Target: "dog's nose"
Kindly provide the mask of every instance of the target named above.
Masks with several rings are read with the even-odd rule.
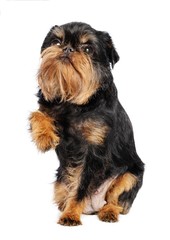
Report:
[[[66,47],[64,47],[63,50],[64,53],[68,54],[75,51],[74,50],[72,47],[68,46]]]

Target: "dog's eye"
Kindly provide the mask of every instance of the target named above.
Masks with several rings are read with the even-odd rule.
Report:
[[[83,49],[85,53],[89,54],[92,53],[93,53],[93,48],[90,46],[85,46],[87,47],[83,47],[85,48]]]
[[[60,46],[61,44],[61,40],[59,39],[55,39],[52,41],[52,45],[55,45]]]

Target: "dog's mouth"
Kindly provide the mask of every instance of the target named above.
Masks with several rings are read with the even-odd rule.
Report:
[[[67,63],[65,64],[70,63],[71,63],[71,59],[70,56],[69,56],[65,54],[64,54],[60,56],[55,59],[58,60],[62,62],[63,63]]]
[[[81,74],[74,61],[74,57],[70,55],[66,54],[62,54],[56,58],[56,62],[57,61],[61,62],[62,65],[60,66],[63,66],[63,70],[61,67],[61,72],[65,72],[64,71],[65,66],[68,70],[69,72],[69,68],[73,69],[73,72],[74,70],[76,74],[81,78]],[[73,77],[72,80],[73,82],[75,77],[74,75],[74,77],[72,76]],[[68,79],[67,77],[66,80]],[[57,66],[58,68],[58,65]]]
[[[51,101],[56,98],[60,98],[62,102],[63,101],[69,101],[76,104],[85,104],[98,88],[99,87],[99,83],[96,72],[93,67],[90,57],[80,52],[73,52],[69,54],[63,53],[62,49],[55,46],[51,46],[42,52],[42,62],[38,74],[38,82],[43,94],[46,99]]]

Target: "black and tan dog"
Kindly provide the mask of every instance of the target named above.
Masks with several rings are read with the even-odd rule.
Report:
[[[39,111],[31,113],[30,120],[32,137],[39,150],[44,152],[52,148],[56,150],[60,163],[57,174],[57,179],[55,183],[55,190],[54,199],[62,213],[59,224],[72,226],[81,224],[80,217],[82,213],[90,214],[97,213],[100,220],[108,222],[113,222],[118,221],[118,217],[120,213],[124,214],[128,212],[142,184],[144,165],[136,153],[132,127],[131,123],[125,111],[118,100],[117,93],[111,72],[111,68],[120,59],[114,47],[111,38],[108,33],[96,30],[84,23],[74,22],[59,26],[54,26],[47,35],[43,43],[41,50],[41,54],[42,60],[38,74],[39,91],[38,94]]]

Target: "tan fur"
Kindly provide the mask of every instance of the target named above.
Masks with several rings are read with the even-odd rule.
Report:
[[[69,194],[67,186],[63,183],[59,182],[55,182],[54,187],[54,202],[57,204],[60,211],[63,211],[65,208],[67,201],[68,194]]]
[[[103,124],[105,123],[91,119],[87,119],[79,125],[77,127],[81,132],[84,138],[91,144],[101,145],[103,144],[109,129],[107,128],[109,127]]]
[[[63,182],[56,182],[54,188],[54,200],[57,204],[58,205],[60,210],[63,211],[58,223],[64,225],[77,225],[81,224],[80,217],[85,207],[85,204],[86,200],[85,200],[78,202],[75,200],[78,187],[80,182],[80,178],[82,171],[82,166],[80,166],[76,168],[67,168],[67,170]]]
[[[123,209],[119,206],[118,206],[111,204],[107,204],[99,211],[98,215],[99,219],[106,222],[114,222],[118,221],[118,218],[119,214],[122,210]]]
[[[108,190],[106,194],[106,198],[107,204],[102,208],[101,209],[98,214],[99,218],[103,221],[107,221],[111,222],[114,221],[118,221],[118,215],[121,213],[126,213],[126,205],[124,210],[124,206],[119,205],[119,197],[124,191],[127,192],[131,190],[136,184],[137,182],[137,177],[132,174],[127,172],[127,173],[124,174],[113,180],[112,184]]]
[[[130,191],[136,184],[137,182],[137,177],[132,174],[127,172],[127,173],[124,174],[120,176],[115,180],[114,180],[112,185],[110,187],[107,193],[106,198],[107,202],[112,203],[117,205],[118,203],[118,199],[121,194],[125,191],[126,192]]]
[[[78,166],[80,167],[72,168],[68,167],[66,170],[65,177],[63,180],[63,182],[56,182],[54,186],[54,200],[55,202],[58,206],[61,211],[63,211],[67,205],[67,203],[70,198],[74,198],[76,196],[76,192],[80,183],[81,178],[80,180],[81,174],[83,169],[82,166]]]
[[[64,37],[64,30],[61,28],[57,26],[57,28],[56,26],[53,30],[53,32],[58,38],[63,39]]]
[[[96,36],[95,36],[92,34],[87,33],[89,34],[84,34],[80,36],[80,39],[79,39],[82,44],[88,43],[90,40],[92,42],[96,42],[97,40]]]
[[[87,103],[89,98],[95,93],[99,86],[97,75],[93,68],[90,57],[80,52],[74,52],[69,55],[69,58],[63,58],[63,52],[60,47],[56,46],[52,46],[45,49],[42,53],[42,62],[38,74],[38,82],[43,94],[47,100],[52,100],[56,97],[60,97],[61,100],[68,101],[78,104],[83,104]]]
[[[55,132],[56,130],[55,126],[54,125],[54,120],[45,114],[39,111],[38,111],[31,113],[30,118],[29,117],[31,128],[31,132],[32,138],[35,143],[37,147],[40,151],[44,152],[52,148],[54,148],[58,145],[60,140],[59,136],[57,136]]]
[[[82,224],[80,220],[80,217],[82,213],[85,206],[85,200],[77,202],[75,199],[69,198],[71,199],[68,199],[67,205],[58,222],[59,224],[69,226],[74,226]]]

